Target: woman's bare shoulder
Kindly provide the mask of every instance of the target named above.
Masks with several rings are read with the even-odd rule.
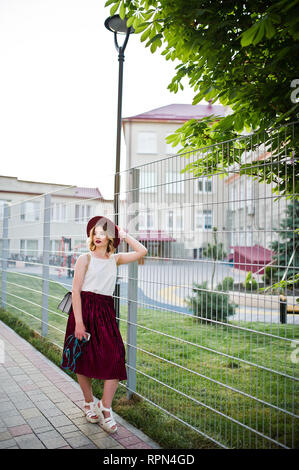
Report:
[[[85,265],[89,261],[88,257],[89,258],[90,253],[82,253],[82,254],[78,256],[76,264],[77,263],[81,265]]]

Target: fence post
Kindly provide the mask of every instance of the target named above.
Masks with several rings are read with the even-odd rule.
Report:
[[[48,306],[49,284],[49,263],[50,241],[50,230],[51,208],[51,194],[45,194],[44,199],[44,208],[43,231],[43,254],[42,277],[42,336],[47,336],[48,332]]]
[[[280,295],[280,323],[285,324],[287,323],[287,297]]]
[[[2,302],[1,304],[3,309],[7,308],[6,307],[6,300],[7,282],[7,278],[8,256],[8,225],[9,207],[7,203],[4,204],[3,213],[3,223],[2,246],[2,298]]]
[[[127,399],[130,399],[132,395],[136,390],[136,376],[137,342],[137,311],[138,289],[138,262],[136,261],[128,264],[128,313],[127,336]],[[132,168],[129,172],[129,188],[128,207],[129,211],[132,210],[130,206],[136,208],[139,201],[139,169]],[[139,211],[135,209],[134,213],[129,212],[128,219],[129,224],[128,225],[130,228],[130,220],[137,216],[137,221]],[[139,228],[139,223],[133,225],[137,233]]]

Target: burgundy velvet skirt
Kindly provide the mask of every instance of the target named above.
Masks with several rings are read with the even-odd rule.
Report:
[[[127,376],[125,362],[125,350],[123,341],[116,322],[116,318],[113,297],[108,295],[98,294],[87,291],[81,291],[82,317],[86,331],[91,334],[91,338],[82,348],[82,354],[76,359],[75,364],[74,372],[92,378],[107,380],[112,379],[127,380]],[[72,307],[71,309],[67,323],[64,344],[65,347],[68,336],[74,334],[75,330],[75,319]]]

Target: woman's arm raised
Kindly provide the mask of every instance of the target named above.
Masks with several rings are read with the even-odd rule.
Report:
[[[147,254],[148,251],[146,247],[133,237],[124,231],[120,229],[119,230],[119,235],[121,239],[121,240],[125,240],[134,251],[127,253],[123,253],[123,252],[116,254],[117,259],[117,263],[118,265],[133,262],[143,257]]]

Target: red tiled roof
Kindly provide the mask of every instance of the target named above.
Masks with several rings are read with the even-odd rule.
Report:
[[[103,197],[98,188],[79,187],[78,186],[75,190],[75,197],[84,198],[100,198],[102,199]]]
[[[162,121],[180,121],[184,122],[193,119],[200,119],[204,117],[213,114],[215,115],[226,116],[225,109],[222,105],[213,105],[209,103],[206,105],[174,104],[173,104],[154,109],[147,112],[136,115],[131,117],[123,118],[123,121],[141,121],[145,120]]]
[[[274,252],[268,249],[258,245],[257,245],[249,247],[247,246],[237,246],[231,247],[235,250],[233,251],[238,254],[245,257],[248,261],[255,262],[259,262],[264,261],[262,262],[270,263],[274,254]]]

